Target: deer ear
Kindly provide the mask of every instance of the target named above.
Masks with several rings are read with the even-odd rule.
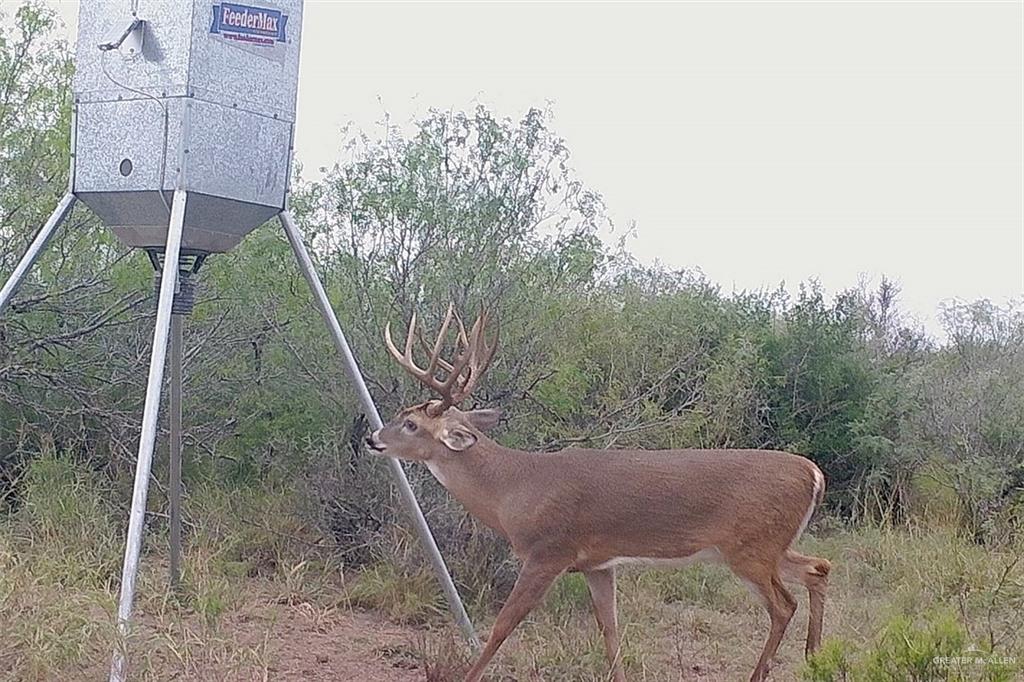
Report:
[[[472,426],[483,432],[488,432],[496,426],[502,415],[503,411],[499,409],[480,409],[478,410],[473,410],[464,413],[464,416]]]
[[[445,427],[441,432],[440,439],[449,449],[458,452],[466,450],[473,446],[477,441],[477,437],[469,431],[458,427]]]

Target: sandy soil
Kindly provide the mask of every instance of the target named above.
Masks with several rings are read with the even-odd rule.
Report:
[[[220,656],[177,679],[311,681],[422,682],[425,678],[419,653],[426,633],[413,628],[393,624],[374,614],[340,609],[325,612],[307,604],[286,604],[262,603],[228,617],[223,628],[239,651],[249,653],[241,657],[249,664],[232,665],[230,656]]]
[[[251,629],[235,631],[240,640],[264,638],[267,627],[273,627],[273,636],[266,640],[267,671],[271,679],[324,681],[365,680],[369,682],[402,682],[421,681],[425,678],[416,654],[415,644],[423,635],[415,630],[387,623],[375,615],[349,612],[329,616],[320,622],[303,614],[301,605],[297,607],[279,607],[253,620]]]

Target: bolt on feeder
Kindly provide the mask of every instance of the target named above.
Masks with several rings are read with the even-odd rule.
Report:
[[[133,602],[166,357],[170,340],[170,557],[172,585],[180,578],[181,498],[181,372],[183,319],[192,311],[197,274],[208,255],[229,251],[256,227],[277,216],[364,409],[374,429],[382,422],[286,203],[294,132],[303,1],[287,0],[249,4],[203,0],[92,0],[81,4],[75,61],[72,155],[69,188],[0,291],[0,314],[4,311],[30,269],[77,200],[89,207],[126,245],[146,250],[156,274],[157,310],[118,607],[118,624],[126,634]],[[480,644],[399,462],[387,459],[401,496],[444,591],[450,607],[471,646]],[[127,678],[124,646],[114,652],[109,680],[119,682]]]

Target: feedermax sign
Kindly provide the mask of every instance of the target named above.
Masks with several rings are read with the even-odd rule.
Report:
[[[269,7],[259,7],[234,3],[223,2],[212,5],[213,21],[209,32],[212,37],[275,61],[283,60],[283,49],[287,43],[286,31],[288,15],[277,9]]]

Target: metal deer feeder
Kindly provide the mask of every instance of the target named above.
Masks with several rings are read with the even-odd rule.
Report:
[[[135,588],[167,350],[170,341],[169,442],[171,584],[176,584],[180,574],[180,551],[182,330],[185,316],[191,311],[195,276],[207,255],[229,251],[257,226],[277,216],[370,422],[378,429],[382,422],[294,221],[286,206],[294,129],[303,0],[276,0],[253,5],[203,0],[92,0],[81,4],[77,40],[70,187],[0,292],[0,314],[7,306],[26,275],[77,200],[89,207],[125,244],[146,250],[156,271],[157,309],[119,599],[118,622],[123,634],[127,632]],[[387,460],[401,496],[445,592],[451,610],[471,645],[480,644],[398,460]],[[126,650],[120,645],[113,655],[110,681],[119,682],[126,677]]]

